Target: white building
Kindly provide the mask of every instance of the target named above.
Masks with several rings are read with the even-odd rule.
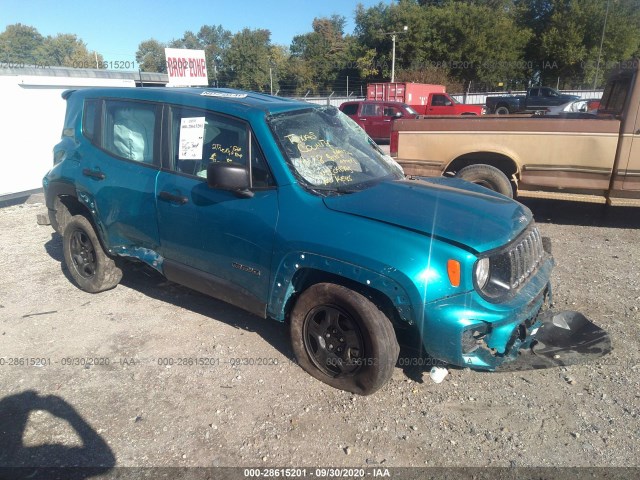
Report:
[[[2,114],[0,118],[0,156],[2,160],[3,172],[0,176],[0,202],[27,196],[42,189],[42,178],[53,164],[52,147],[59,142],[63,126],[66,105],[60,94],[65,90],[99,86],[106,87],[163,86],[169,81],[166,74],[52,67],[44,68],[24,66],[12,66],[12,68],[0,67],[0,102]]]

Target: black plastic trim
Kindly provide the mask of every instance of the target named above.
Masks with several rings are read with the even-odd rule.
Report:
[[[266,318],[266,303],[261,301],[248,291],[226,280],[186,265],[165,258],[163,265],[163,272],[166,278],[170,280],[202,293],[226,302],[260,317]]]

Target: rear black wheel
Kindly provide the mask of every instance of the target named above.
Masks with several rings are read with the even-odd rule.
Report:
[[[511,183],[505,174],[500,170],[490,165],[482,164],[475,164],[463,168],[456,173],[456,177],[482,186],[495,191],[513,199],[513,189]]]
[[[96,293],[110,289],[116,286],[122,278],[122,270],[116,265],[115,261],[106,254],[102,247],[93,227],[87,218],[81,215],[72,216],[65,228],[63,234],[63,251],[66,264],[70,274],[75,282],[81,289],[91,293]]]
[[[336,388],[364,395],[373,393],[385,384],[392,375],[399,353],[399,348],[393,327],[387,317],[366,297],[343,286],[326,283],[315,285],[303,292],[293,308],[291,319],[291,337],[293,349],[301,367],[316,378]]]
[[[504,106],[498,106],[495,111],[495,114],[501,115],[505,115],[510,113],[508,107]]]

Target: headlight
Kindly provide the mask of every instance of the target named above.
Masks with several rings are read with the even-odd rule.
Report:
[[[515,240],[503,248],[487,253],[482,253],[483,257],[476,262],[473,275],[476,288],[483,297],[490,301],[497,302],[505,300],[513,295],[526,284],[529,278],[534,275],[544,258],[545,252],[542,239],[536,227],[532,226],[524,232]]]
[[[483,289],[486,285],[489,278],[490,270],[490,263],[489,258],[483,258],[477,261],[474,269],[475,281],[479,289]]]

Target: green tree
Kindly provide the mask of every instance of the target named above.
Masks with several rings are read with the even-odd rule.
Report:
[[[356,66],[351,55],[352,47],[355,43],[355,39],[344,35],[345,17],[336,15],[326,18],[315,18],[312,24],[313,31],[305,34],[295,36],[290,47],[292,57],[305,64],[305,70],[313,70],[314,84],[310,89],[317,93],[334,91],[343,85],[342,83],[350,71],[356,72]]]
[[[196,36],[202,48],[204,48],[207,62],[207,68],[210,84],[217,85],[219,76],[219,72],[224,70],[223,57],[224,53],[229,47],[233,35],[230,31],[225,29],[221,25],[213,26],[206,25],[201,27]]]
[[[515,0],[520,25],[530,25],[534,35],[526,48],[527,56],[535,65],[534,81],[544,84],[555,84],[559,82],[561,87],[592,87],[598,70],[598,86],[602,86],[606,79],[604,73],[608,67],[640,53],[640,0]],[[607,22],[604,30],[605,17]]]
[[[36,49],[43,44],[43,36],[33,27],[18,23],[7,26],[4,32],[0,33],[0,58],[3,62],[33,64],[36,63]]]
[[[262,92],[269,91],[269,69],[271,65],[271,54],[270,31],[262,29],[253,30],[246,28],[233,36],[229,46],[224,52],[222,58],[224,69],[222,76],[226,85],[231,87]]]
[[[594,81],[599,56],[604,66],[626,59],[640,51],[640,6],[638,1],[624,1],[578,0],[561,1],[557,0],[552,3],[553,8],[546,26],[540,35],[540,47],[539,56],[545,59],[541,71],[541,82],[548,82],[552,79],[561,78],[567,86],[585,86]],[[605,16],[607,20],[606,31],[604,23]],[[600,53],[600,42],[602,42],[602,52]],[[601,81],[605,80],[601,74]]]
[[[37,64],[42,65],[93,68],[103,62],[103,56],[93,51],[89,51],[85,43],[74,34],[62,34],[44,37],[33,27],[20,24],[10,25],[0,35],[0,57],[3,61],[28,64]]]
[[[36,50],[36,57],[39,63],[57,66],[63,66],[79,68],[101,68],[100,66],[103,62],[103,57],[95,52],[88,50],[85,43],[73,34],[59,34],[55,36],[47,36]]]
[[[434,78],[453,86],[473,81],[491,85],[506,81],[523,81],[529,74],[524,57],[525,49],[532,35],[531,30],[517,23],[516,9],[513,0],[470,1],[454,0],[432,1],[401,0],[396,4],[381,4],[367,9],[359,5],[356,11],[356,34],[362,45],[378,52],[378,64],[382,64],[381,75],[386,81],[390,77],[392,41],[392,32],[404,32],[404,26],[408,27],[406,33],[396,34],[396,71],[402,72],[403,78]]]
[[[166,65],[165,44],[162,43],[154,39],[148,39],[139,44],[136,54],[136,60],[138,63],[141,71],[148,72],[167,73]]]

